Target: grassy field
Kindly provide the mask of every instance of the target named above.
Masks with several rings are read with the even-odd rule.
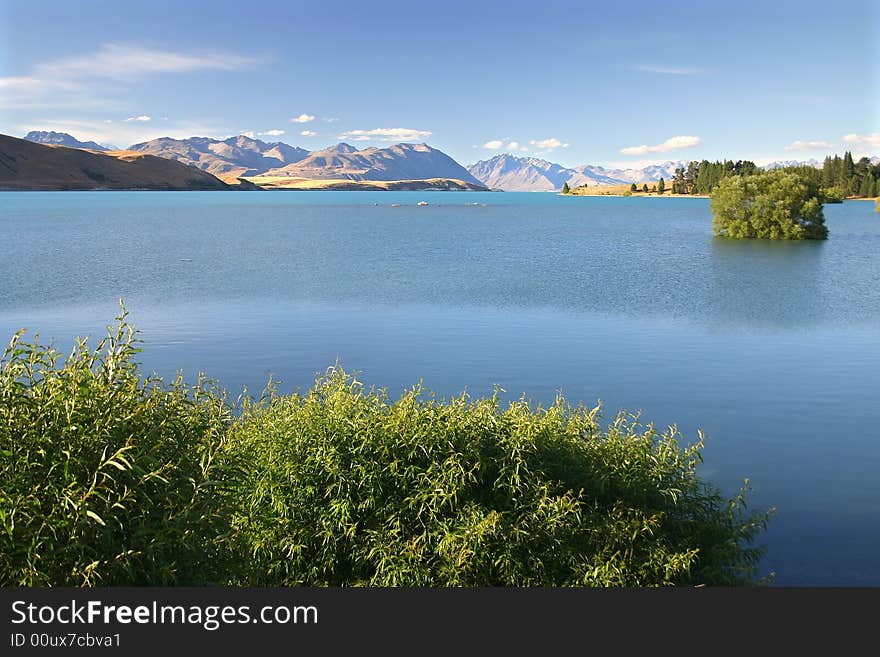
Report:
[[[615,196],[621,196],[630,191],[632,185],[628,184],[585,187],[578,187],[571,190],[570,194],[578,196],[598,196],[602,195]],[[643,183],[637,183],[638,192],[633,192],[631,196],[645,196],[660,197],[683,196],[692,197],[697,195],[693,195],[671,194],[671,182],[666,181],[666,190],[662,195],[654,191],[645,192],[641,191]],[[647,183],[649,190],[657,186],[657,181],[652,181]]]

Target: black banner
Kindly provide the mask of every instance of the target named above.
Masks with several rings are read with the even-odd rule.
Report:
[[[0,654],[11,655],[36,651],[135,654],[177,654],[203,650],[216,654],[241,654],[270,647],[309,654],[337,654],[350,651],[390,654],[430,652],[534,654],[607,652],[608,648],[691,652],[738,648],[759,652],[771,645],[787,650],[824,646],[835,650],[873,645],[880,589],[500,589],[324,589],[144,588],[48,589],[8,588],[0,590],[3,626]]]

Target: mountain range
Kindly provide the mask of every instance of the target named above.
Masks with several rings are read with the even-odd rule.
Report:
[[[659,165],[654,165],[639,169],[609,169],[594,165],[585,165],[569,168],[541,159],[530,157],[519,157],[504,153],[484,161],[477,162],[468,166],[469,173],[489,187],[509,191],[559,191],[566,182],[570,187],[585,186],[616,185],[635,182],[640,183],[656,181],[661,177],[668,179],[672,177],[676,168],[687,165],[682,161],[669,161]]]
[[[237,178],[262,174],[267,171],[302,160],[309,155],[309,151],[280,142],[268,143],[241,135],[222,140],[201,137],[194,137],[187,139],[160,138],[130,146],[128,150],[145,153],[178,161],[203,170],[229,182],[234,182]]]
[[[385,181],[431,179],[454,179],[477,185],[482,185],[467,170],[446,154],[425,144],[398,144],[385,148],[370,148],[359,150],[348,144],[342,143],[314,152],[280,142],[270,143],[240,135],[224,140],[197,137],[181,140],[161,138],[133,145],[128,149],[176,160],[203,169],[229,182],[241,177],[270,177],[305,179],[336,179],[356,181]]]
[[[48,145],[53,145],[100,151],[107,151],[112,149],[92,141],[82,142],[67,133],[61,133],[53,131],[30,131],[23,139],[36,143]]]
[[[480,181],[448,155],[423,143],[418,144],[402,143],[380,149],[375,147],[359,150],[346,143],[340,143],[335,146],[311,153],[306,157],[294,163],[268,171],[261,175],[311,179],[343,179],[357,181],[385,181],[439,178],[460,180],[467,183],[482,185]]]
[[[184,139],[160,138],[132,145],[126,151],[173,160],[205,171],[230,184],[237,184],[241,178],[259,178],[258,184],[272,188],[310,188],[303,181],[322,181],[318,188],[328,188],[327,181],[378,182],[431,180],[431,186],[454,189],[479,189],[483,186],[506,191],[559,191],[566,183],[571,187],[657,182],[661,177],[671,181],[677,168],[687,166],[688,160],[669,161],[641,168],[610,168],[594,165],[567,167],[536,157],[520,157],[505,153],[464,167],[445,153],[426,144],[399,143],[385,148],[372,147],[360,150],[343,142],[314,152],[280,142],[266,142],[243,135],[221,139],[202,137]],[[66,133],[31,131],[24,139],[38,143],[107,152],[107,148],[93,141],[83,142]],[[775,161],[762,168],[771,169],[795,165],[822,166],[817,160],[795,161]]]
[[[120,190],[200,190],[257,189],[251,184],[229,185],[209,173],[176,161],[147,154],[128,151],[103,151],[37,143],[0,134],[0,190],[90,190],[97,189]]]

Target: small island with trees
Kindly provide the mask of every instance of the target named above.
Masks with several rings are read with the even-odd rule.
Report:
[[[662,178],[657,181],[606,186],[589,186],[583,185],[571,188],[568,184],[563,186],[561,193],[580,196],[608,195],[623,196],[709,196],[722,180],[731,177],[744,177],[768,173],[750,160],[734,160],[714,161],[704,160],[690,162],[685,166],[677,168],[672,179],[668,182]],[[805,165],[784,167],[775,170],[797,174],[820,190],[823,203],[838,203],[847,198],[869,198],[880,197],[880,164],[874,164],[865,156],[856,161],[848,150],[843,156],[836,155],[826,157],[821,168]]]
[[[605,195],[618,196],[685,196],[710,198],[713,215],[713,232],[718,237],[793,240],[825,240],[828,235],[823,212],[823,203],[841,203],[844,199],[880,197],[880,164],[873,164],[866,156],[855,161],[848,150],[843,156],[826,157],[821,168],[804,165],[765,170],[750,161],[692,161],[685,167],[677,168],[669,186],[662,177],[655,183],[647,183],[601,187],[584,185],[572,188],[566,183],[561,190],[564,195],[587,196]],[[875,206],[880,212],[880,198]]]
[[[779,170],[751,176],[725,178],[712,192],[710,205],[714,215],[713,232],[718,237],[798,240],[807,239],[826,239],[829,234],[824,222],[822,195],[817,186],[808,179],[796,173]]]

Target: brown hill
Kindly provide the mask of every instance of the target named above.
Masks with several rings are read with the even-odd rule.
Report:
[[[176,161],[132,151],[115,151],[103,152],[39,144],[5,135],[0,135],[0,190],[92,190],[97,189],[120,190],[216,190],[244,188],[226,184],[209,173]]]

